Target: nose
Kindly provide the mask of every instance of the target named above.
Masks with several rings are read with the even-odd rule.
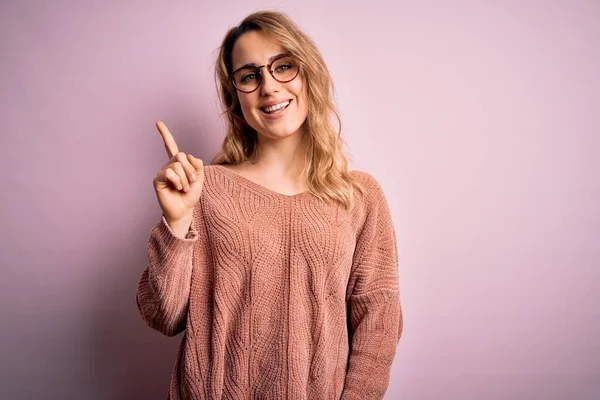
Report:
[[[278,91],[281,85],[282,84],[273,78],[273,77],[265,66],[263,70],[262,69],[261,80],[262,80],[260,89],[261,91],[261,95],[266,96],[273,93]]]

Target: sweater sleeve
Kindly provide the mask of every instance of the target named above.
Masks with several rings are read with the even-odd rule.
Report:
[[[403,327],[403,323],[399,292],[398,265],[398,254],[395,231],[389,207],[380,185],[372,179],[374,189],[367,198],[364,224],[358,236],[349,283],[349,308],[350,352],[348,367],[341,399],[346,400],[382,399],[388,387],[391,367]]]
[[[174,336],[183,331],[186,325],[193,264],[194,247],[198,242],[199,234],[194,225],[196,214],[186,238],[177,237],[168,224],[163,214],[161,219],[151,231],[147,247],[148,261],[139,281],[136,298],[137,306],[143,319],[147,325],[167,336]]]

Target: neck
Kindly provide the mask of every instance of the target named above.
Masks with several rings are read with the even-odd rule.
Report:
[[[265,172],[272,176],[277,176],[298,177],[306,163],[306,145],[302,128],[294,134],[282,139],[273,139],[258,135],[258,142],[260,158],[254,165],[255,168]]]

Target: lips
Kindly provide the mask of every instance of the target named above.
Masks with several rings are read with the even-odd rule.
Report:
[[[272,113],[268,113],[263,110],[259,108],[260,112],[260,116],[261,116],[263,121],[270,123],[274,123],[281,120],[285,119],[286,116],[290,108],[292,102],[290,99],[290,104],[288,104],[288,106],[282,108]]]
[[[277,102],[269,102],[269,104],[267,104],[261,107],[259,107],[263,112],[268,113],[270,112],[273,113],[280,110],[285,108],[290,105],[291,101],[292,102],[291,98],[290,100],[284,100]],[[287,102],[288,103],[284,106],[276,110],[272,111],[267,111],[267,107],[268,108],[282,104]]]
[[[267,115],[271,115],[280,113],[287,109],[290,105],[292,101],[293,100],[285,100],[283,101],[272,105],[281,104],[287,102],[289,103],[285,106],[273,111],[269,112],[266,111],[266,108],[271,106],[261,107],[259,108],[263,114]]]

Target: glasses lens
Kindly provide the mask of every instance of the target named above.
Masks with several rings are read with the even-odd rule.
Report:
[[[298,73],[298,64],[293,58],[289,57],[284,57],[274,61],[271,68],[272,68],[273,74],[276,79],[282,82],[286,82],[290,81],[295,78]]]
[[[253,91],[259,86],[260,80],[259,72],[257,68],[247,67],[249,68],[243,68],[239,70],[233,75],[233,79],[235,87],[242,91],[247,92]]]

